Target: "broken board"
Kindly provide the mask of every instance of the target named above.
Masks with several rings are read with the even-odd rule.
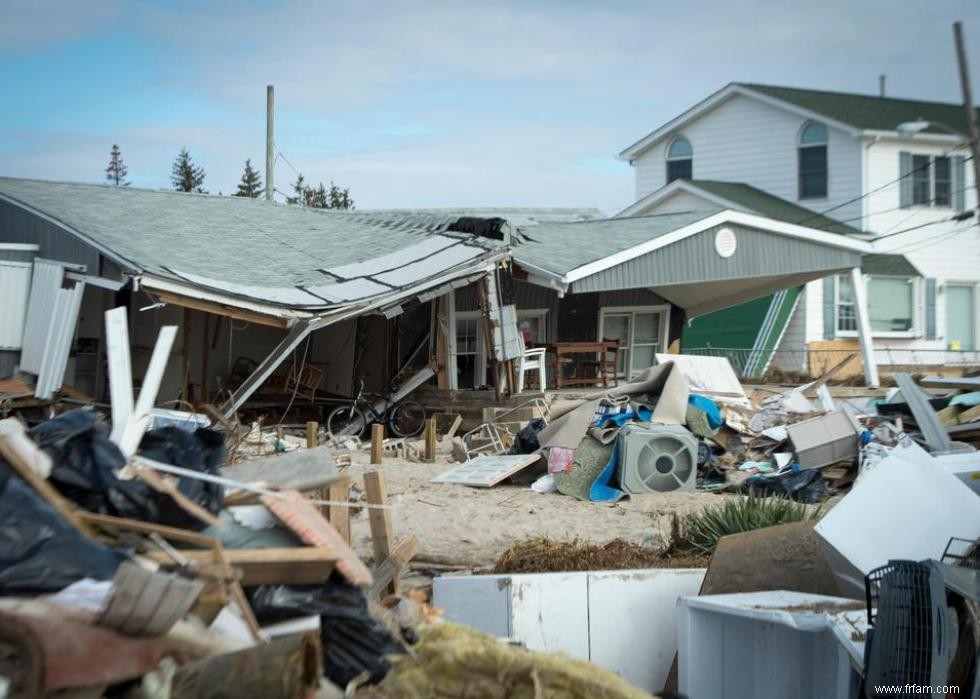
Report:
[[[431,483],[451,483],[488,488],[494,486],[538,461],[540,454],[526,454],[524,455],[491,455],[478,457],[457,466],[431,479]]]

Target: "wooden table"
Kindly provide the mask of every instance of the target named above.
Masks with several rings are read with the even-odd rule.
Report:
[[[540,345],[550,354],[554,380],[556,389],[568,386],[601,385],[605,387],[618,385],[617,364],[619,343],[616,339],[591,342],[559,342]],[[572,377],[564,377],[562,371],[563,361],[574,363],[575,371]],[[574,360],[574,355],[591,355],[587,360]]]

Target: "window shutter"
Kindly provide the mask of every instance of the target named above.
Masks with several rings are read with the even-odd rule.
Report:
[[[928,277],[925,281],[925,327],[927,340],[936,340],[936,279]]]
[[[912,156],[910,152],[904,151],[899,153],[900,161],[900,200],[899,204],[901,208],[906,208],[911,206],[912,202]]]
[[[835,276],[828,276],[823,279],[823,306],[824,330],[823,335],[824,339],[829,340],[834,339],[836,334],[835,283]]]
[[[957,211],[965,211],[965,192],[966,188],[965,165],[965,159],[963,155],[953,156],[953,170],[954,206]]]

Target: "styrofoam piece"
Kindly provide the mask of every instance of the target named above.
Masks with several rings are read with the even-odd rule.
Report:
[[[940,558],[949,539],[955,537],[973,540],[980,537],[980,498],[959,478],[942,466],[940,462],[916,449],[907,448],[895,451],[857,481],[850,492],[818,522],[815,529],[843,594],[864,597],[864,575],[892,559],[919,560]]]
[[[958,453],[935,456],[937,462],[962,481],[980,497],[980,451],[971,453]]]
[[[850,599],[785,591],[760,592],[681,598],[678,603],[678,689],[681,694],[695,698],[730,699],[785,699],[855,698],[859,684],[867,626],[866,612],[863,604]]]
[[[433,604],[444,611],[446,620],[469,625],[494,636],[511,639],[537,651],[561,651],[614,671],[638,687],[654,693],[662,690],[677,648],[675,607],[680,596],[698,594],[705,573],[705,569],[653,569],[644,570],[469,576],[440,576],[433,581]]]

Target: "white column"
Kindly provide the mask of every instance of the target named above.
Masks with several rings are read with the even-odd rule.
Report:
[[[851,277],[854,296],[854,303],[857,321],[860,344],[866,382],[868,388],[876,388],[880,385],[872,338],[867,303],[867,294],[864,279],[860,268],[856,267],[851,269]]]
[[[446,328],[447,362],[446,370],[449,390],[458,390],[457,361],[456,328],[455,289],[451,288],[440,300],[440,306],[445,315]]]

